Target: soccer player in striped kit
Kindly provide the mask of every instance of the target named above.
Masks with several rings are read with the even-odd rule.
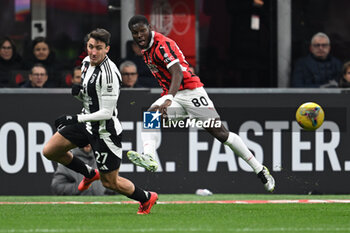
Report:
[[[122,128],[117,116],[117,101],[120,93],[121,77],[119,70],[107,55],[110,48],[110,34],[107,30],[98,28],[88,34],[87,48],[88,56],[82,61],[82,85],[77,84],[72,86],[72,95],[83,102],[83,109],[81,114],[75,115],[63,115],[54,122],[58,130],[52,137],[45,146],[42,153],[49,159],[58,162],[75,171],[84,175],[84,178],[77,188],[82,191],[88,189],[93,181],[100,179],[104,186],[141,203],[137,214],[148,214],[158,198],[157,193],[145,191],[137,187],[128,179],[119,176],[119,170],[122,157],[121,138]],[[98,169],[93,169],[72,154],[69,150],[76,147],[82,147],[91,144],[95,157]]]
[[[183,54],[180,49],[174,41],[158,32],[153,31],[146,17],[141,15],[135,15],[129,21],[128,26],[133,38],[136,43],[142,50],[144,60],[159,83],[163,90],[162,97],[155,101],[147,111],[159,111],[159,113],[169,119],[186,115],[194,119],[204,121],[210,119],[221,120],[215,108],[213,103],[208,96],[198,76],[191,72]],[[238,135],[229,131],[220,123],[220,127],[204,127],[209,133],[221,142],[230,147],[234,152],[248,163],[261,180],[266,190],[272,192],[275,187],[275,181],[268,169],[259,162],[250,151]],[[129,151],[127,154],[129,159],[135,164],[145,168],[150,171],[154,171],[158,168],[158,164],[154,156],[156,153],[156,146],[160,140],[160,130],[156,131],[154,130],[150,131],[144,130],[141,134],[143,142],[143,153],[139,153],[135,151]]]

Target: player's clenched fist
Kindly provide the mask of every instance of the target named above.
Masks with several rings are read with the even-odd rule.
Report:
[[[79,95],[81,88],[82,90],[82,85],[78,84],[72,84],[72,87],[71,92],[73,96],[75,96]]]

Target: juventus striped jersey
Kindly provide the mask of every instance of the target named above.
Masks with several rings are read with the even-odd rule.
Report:
[[[104,60],[97,66],[92,66],[90,63],[90,58],[87,56],[82,63],[82,89],[78,97],[83,103],[83,107],[82,114],[78,114],[78,122],[85,122],[87,131],[92,134],[99,135],[100,138],[109,137],[111,134],[118,135],[122,132],[122,128],[117,116],[118,113],[117,108],[117,101],[120,93],[121,77],[119,70],[113,62],[106,56]]]
[[[159,83],[163,90],[162,95],[166,95],[169,90],[171,82],[171,75],[168,69],[174,64],[178,62],[180,65],[183,72],[183,79],[179,90],[190,89],[194,89],[198,87],[202,87],[203,85],[198,77],[189,70],[189,66],[181,50],[174,41],[158,32],[152,31],[152,36],[149,47],[142,51],[145,62],[153,74],[157,79]]]

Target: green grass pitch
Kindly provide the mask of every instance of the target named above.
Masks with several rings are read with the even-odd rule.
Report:
[[[109,232],[142,232],[159,233],[178,232],[182,233],[189,232],[245,232],[252,233],[259,232],[270,233],[291,232],[305,233],[312,232],[331,233],[350,232],[350,203],[290,204],[218,204],[214,203],[206,204],[163,204],[156,204],[149,215],[140,216],[136,214],[139,205],[133,204],[0,204],[0,233],[15,232],[69,232],[73,233],[86,232],[100,233]],[[178,201],[249,200],[276,200],[317,199],[323,200],[332,199],[350,199],[350,195],[322,195],[318,196],[288,195],[241,195],[215,194],[211,196],[204,197],[193,195],[171,195],[159,194],[159,202]],[[94,196],[86,197],[76,196],[72,197],[44,196],[0,196],[0,202],[62,202],[66,201],[87,202],[105,202],[128,201],[125,197],[119,195],[115,196]]]

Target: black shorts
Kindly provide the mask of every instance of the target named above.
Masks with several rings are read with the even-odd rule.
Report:
[[[100,172],[109,172],[117,169],[120,167],[122,155],[121,140],[121,135],[111,135],[107,137],[101,138],[97,135],[91,134],[87,131],[84,123],[79,123],[77,124],[69,125],[64,127],[58,131],[61,135],[67,139],[72,143],[79,147],[83,147],[89,144],[91,144],[94,154],[97,166]]]

